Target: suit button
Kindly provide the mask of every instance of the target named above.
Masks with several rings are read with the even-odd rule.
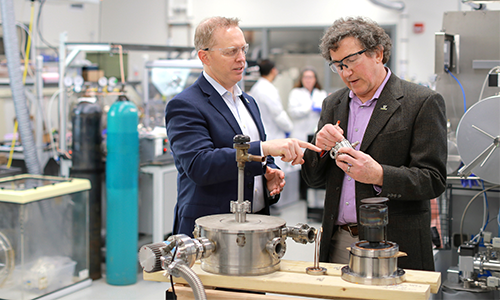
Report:
[[[252,183],[248,183],[247,186],[249,189],[252,189]]]
[[[252,174],[249,172],[247,172],[246,175],[249,176]]]
[[[338,191],[339,191],[340,187],[336,187],[335,190]]]

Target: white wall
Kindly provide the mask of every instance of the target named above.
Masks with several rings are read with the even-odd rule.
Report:
[[[85,3],[83,9],[78,10],[70,8],[70,0],[47,0],[42,15],[41,29],[46,40],[57,46],[60,32],[68,31],[68,41],[89,42],[109,42],[120,43],[191,46],[194,28],[202,20],[208,17],[218,15],[241,18],[241,27],[306,26],[328,26],[338,17],[357,15],[367,16],[384,25],[397,25],[396,53],[391,58],[397,60],[395,73],[407,79],[419,82],[427,82],[433,74],[434,66],[434,33],[441,30],[443,13],[447,11],[471,10],[470,6],[461,4],[461,0],[404,0],[407,17],[402,17],[402,13],[374,5],[370,0],[315,0],[311,1],[291,0],[184,0],[191,4],[192,26],[191,30],[176,28],[168,37],[167,20],[167,0],[102,0],[100,4]],[[16,19],[25,23],[29,22],[30,12],[30,2],[26,0],[15,0]],[[141,70],[142,54],[132,54],[129,72]],[[413,26],[415,22],[424,23],[424,34],[413,34]],[[500,9],[500,4],[488,4],[488,9]],[[153,59],[156,54],[150,53]],[[408,40],[402,40],[406,35]]]
[[[408,30],[406,34],[408,38],[407,46],[402,45],[401,37],[406,36],[401,30],[402,24],[401,12],[377,6],[368,0],[347,0],[343,1],[325,0],[304,1],[300,0],[254,0],[250,1],[242,0],[193,0],[194,4],[193,23],[197,24],[204,18],[216,15],[237,17],[241,19],[241,27],[264,26],[328,26],[339,17],[360,15],[368,17],[383,25],[396,25],[398,38],[396,46],[397,51],[403,51],[406,47],[406,53],[394,53],[392,58],[397,60],[395,72],[402,77],[419,82],[427,82],[434,71],[434,33],[442,29],[442,16],[445,11],[472,10],[468,5],[462,5],[460,0],[403,0],[406,6],[405,12],[408,16],[407,20]],[[413,23],[424,23],[425,29],[423,34],[413,34]],[[400,68],[401,60],[408,56],[406,72]]]
[[[434,73],[434,33],[442,29],[442,16],[445,11],[471,10],[470,6],[461,4],[461,0],[403,0],[406,6],[407,18],[401,18],[402,13],[375,5],[370,0],[316,0],[310,1],[292,0],[191,0],[192,10],[192,23],[191,38],[186,42],[185,35],[179,34],[170,42],[174,45],[192,45],[192,38],[196,25],[205,18],[217,15],[240,18],[242,27],[274,27],[328,26],[336,19],[343,16],[360,15],[369,17],[383,25],[396,25],[398,38],[395,47],[398,52],[393,54],[397,67],[394,71],[402,77],[413,81],[427,83]],[[102,36],[105,41],[163,44],[167,42],[166,17],[166,0],[103,0],[103,13],[105,17],[102,22]],[[420,34],[413,33],[413,23],[424,23],[424,33]],[[499,9],[499,4],[488,4],[489,9]],[[406,20],[406,33],[400,30]],[[407,42],[400,39],[408,36]],[[141,18],[136,12],[142,11]],[[120,18],[118,11],[124,14]],[[406,60],[406,67],[402,67]]]
[[[70,4],[75,2],[64,0],[47,0],[43,7],[40,22],[40,28],[44,39],[53,46],[58,47],[60,33],[66,31],[68,34],[68,42],[97,42],[99,31],[99,4],[85,3],[82,8],[73,8]],[[27,24],[30,24],[31,12],[31,1],[25,0],[9,0],[14,2],[14,8],[17,21]],[[37,16],[39,9],[39,2],[35,0],[35,7],[34,22],[36,23]]]

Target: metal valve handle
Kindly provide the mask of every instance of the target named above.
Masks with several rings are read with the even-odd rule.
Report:
[[[235,214],[235,220],[240,223],[246,222],[246,213],[251,213],[251,206],[250,202],[244,200],[244,171],[245,163],[253,161],[259,162],[263,162],[265,159],[265,157],[248,154],[248,150],[250,147],[249,143],[250,141],[250,137],[245,135],[236,135],[233,139],[233,146],[236,150],[236,159],[238,167],[238,197],[237,202],[231,200],[231,207],[230,205],[231,212]]]

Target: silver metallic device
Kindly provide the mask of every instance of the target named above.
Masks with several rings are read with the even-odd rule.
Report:
[[[497,116],[500,109],[500,96],[492,96],[478,102],[468,109],[461,119],[457,131],[457,138],[458,150],[465,165],[458,170],[458,175],[465,178],[473,173],[491,183],[500,184],[500,153],[497,149],[500,145],[500,121]],[[447,279],[443,285],[447,289],[464,293],[468,296],[490,293],[500,289],[500,238],[496,237],[491,241],[485,237],[484,231],[479,232],[483,239],[486,250],[479,251],[478,242],[473,240],[462,244],[458,249],[458,265],[447,269]]]
[[[357,141],[351,144],[350,141],[344,138],[342,141],[336,143],[334,147],[330,150],[330,156],[332,159],[336,159],[339,155],[343,155],[345,153],[341,153],[339,152],[340,148],[346,147],[348,148],[352,148],[354,149],[359,143],[359,141]]]
[[[494,207],[487,204],[497,204],[498,195],[493,193],[496,184],[500,184],[500,122],[498,117],[500,109],[498,74],[500,70],[500,54],[499,50],[500,40],[499,29],[496,23],[500,16],[500,11],[480,10],[482,11],[467,11],[445,12],[443,16],[442,32],[436,33],[435,46],[435,59],[436,89],[446,101],[446,116],[448,120],[448,176],[464,180],[462,185],[468,181],[478,182],[480,180],[493,184],[487,188],[483,187],[471,200],[469,190],[454,189],[453,204],[450,196],[441,197],[440,207],[447,208],[440,213],[448,214],[441,219],[441,225],[445,249],[440,249],[438,253],[446,253],[450,247],[453,255],[446,255],[446,259],[436,260],[436,270],[448,275],[441,290],[443,299],[498,299],[500,260],[498,256],[500,249],[500,240],[486,233],[488,211]],[[458,245],[458,253],[450,245],[452,233],[458,232],[460,237],[467,236],[477,228],[481,212],[484,219],[478,234],[471,239]],[[483,193],[483,209],[472,210],[474,216],[468,224],[464,220],[465,212],[473,206],[469,204]],[[453,214],[454,210],[459,211],[463,200],[470,200],[465,208],[459,226],[451,221],[460,220],[459,216]],[[478,247],[480,238],[483,238],[485,247]],[[492,192],[485,196],[490,189]],[[458,263],[455,256],[458,254]]]
[[[442,285],[453,290],[464,291],[469,291],[474,293],[492,291],[498,290],[500,286],[500,276],[498,272],[500,272],[500,238],[494,237],[491,243],[485,243],[486,251],[478,252],[478,243],[465,243],[460,246],[458,251],[459,255],[459,261],[458,266],[448,269],[447,274],[447,281]]]
[[[169,162],[173,163],[173,157],[171,152],[169,140],[168,140],[165,127],[157,127],[153,130],[144,130],[139,132],[139,145],[140,163],[145,164],[157,162]]]
[[[405,280],[405,271],[397,267],[397,258],[406,254],[399,251],[399,246],[393,242],[387,241],[387,236],[386,227],[388,223],[388,207],[383,203],[389,199],[380,197],[363,199],[363,203],[359,209],[360,222],[362,226],[366,240],[359,241],[352,244],[350,248],[349,265],[342,268],[341,278],[352,283],[358,283],[370,285],[392,285],[400,283]]]
[[[478,102],[468,109],[461,119],[457,129],[457,137],[458,151],[465,165],[458,170],[458,175],[465,178],[473,173],[481,178],[491,183],[500,184],[500,151],[496,151],[500,146],[500,120],[498,116],[500,109],[500,96],[492,96]]]

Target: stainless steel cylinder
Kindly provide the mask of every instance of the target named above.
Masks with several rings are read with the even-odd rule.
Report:
[[[221,214],[202,217],[196,220],[196,227],[195,231],[197,235],[207,238],[215,245],[215,250],[209,257],[201,259],[201,268],[205,271],[216,274],[245,276],[246,275],[258,275],[267,274],[279,270],[280,266],[280,258],[284,255],[286,247],[285,240],[283,233],[286,227],[286,222],[281,218],[270,216],[250,214],[246,216],[246,221],[241,223],[236,221],[233,214]]]
[[[397,254],[399,250],[398,245],[390,242],[386,244],[387,248],[377,249],[368,249],[360,247],[361,242],[358,242],[351,248],[350,263],[349,265],[353,271],[361,276],[368,277],[380,277],[389,276],[395,272],[397,268]]]
[[[404,281],[404,270],[397,268],[397,259],[399,251],[399,247],[396,243],[386,242],[380,243],[377,248],[369,248],[370,243],[366,241],[361,241],[352,244],[351,248],[349,265],[342,268],[342,273],[341,277],[345,280],[350,282],[374,285],[392,285]]]

